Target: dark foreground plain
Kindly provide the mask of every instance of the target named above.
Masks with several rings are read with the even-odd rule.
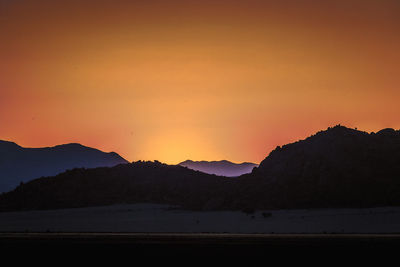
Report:
[[[21,244],[50,245],[74,245],[119,244],[147,246],[187,246],[185,247],[210,245],[231,247],[252,245],[269,247],[290,246],[328,246],[340,244],[346,246],[375,246],[395,244],[400,245],[400,234],[222,234],[212,234],[162,233],[0,233],[0,244],[15,245]]]
[[[225,263],[240,260],[244,261],[248,265],[252,266],[256,259],[258,263],[260,259],[267,262],[278,259],[283,263],[289,261],[296,260],[319,261],[319,257],[323,256],[322,261],[332,262],[350,256],[354,259],[366,261],[373,257],[381,259],[382,264],[391,257],[395,256],[400,243],[400,234],[273,234],[183,234],[167,233],[163,234],[145,233],[0,233],[0,246],[5,256],[9,252],[17,252],[21,255],[31,251],[39,260],[44,255],[55,255],[63,258],[67,261],[83,256],[88,259],[97,261],[105,257],[117,260],[124,258],[135,260],[144,259],[149,263],[153,263],[157,261],[184,261],[188,260],[198,263],[212,258],[214,264],[216,259]]]
[[[373,233],[378,234],[400,233],[400,207],[384,207],[364,209],[320,209],[298,210],[270,210],[256,211],[250,214],[240,211],[197,211],[185,210],[175,206],[146,203],[142,203],[71,209],[7,212],[0,212],[0,232],[31,233],[175,233],[200,234],[204,233],[257,234],[365,234]]]
[[[377,248],[395,245],[396,246],[400,245],[400,234],[208,234],[154,233],[0,233],[0,245],[12,247],[21,245],[44,246],[74,246],[119,245],[135,247],[150,248],[167,248],[165,249],[177,248],[187,250],[206,248],[214,248],[222,250],[232,250],[249,247],[255,248],[270,249],[285,247],[296,248],[330,248],[339,246],[344,247],[373,248]]]

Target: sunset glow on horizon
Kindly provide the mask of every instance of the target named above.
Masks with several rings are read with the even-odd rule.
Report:
[[[226,0],[222,1],[163,1],[159,0],[133,1],[22,0],[16,1],[0,0],[0,140],[9,140],[26,147],[42,147],[74,142],[106,151],[115,151],[129,161],[144,160],[156,160],[173,164],[186,160],[230,160],[236,162],[249,161],[259,163],[274,147],[304,138],[320,130],[339,124],[367,131],[377,131],[383,128],[400,128],[400,2],[395,0],[297,1]]]

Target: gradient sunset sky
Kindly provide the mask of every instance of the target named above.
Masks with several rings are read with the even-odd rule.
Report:
[[[389,127],[400,129],[400,0],[327,1],[285,0],[281,1],[231,0],[174,1],[164,0],[131,1],[21,0],[0,0],[0,139],[12,141],[27,147],[51,146],[64,143],[77,142],[107,151],[115,151],[128,160],[158,160],[168,163],[177,163],[186,159],[203,160],[261,161],[276,146],[301,139],[337,123],[367,131],[374,131]]]

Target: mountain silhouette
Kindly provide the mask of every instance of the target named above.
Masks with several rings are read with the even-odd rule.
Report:
[[[75,143],[43,148],[24,148],[12,142],[4,141],[0,141],[0,192],[4,192],[15,188],[21,182],[25,182],[43,176],[52,176],[65,171],[65,170],[80,167],[90,168],[104,166],[114,166],[123,163],[127,163],[127,161],[117,154],[113,152],[107,153]]]
[[[226,160],[216,161],[197,161],[187,160],[178,164],[191,169],[200,171],[205,173],[212,174],[229,177],[234,177],[242,175],[251,172],[253,168],[258,166],[257,164],[246,162],[238,164]]]
[[[183,206],[193,209],[207,209],[207,202],[213,199],[216,194],[225,189],[224,184],[229,178],[206,174],[177,165],[168,165],[157,162],[144,162],[140,161],[129,164],[122,164],[112,167],[103,167],[88,169],[78,168],[70,170],[53,177],[40,178],[21,185],[11,192],[0,195],[0,210],[19,210],[68,208],[103,205],[121,203],[166,203]]]
[[[392,129],[384,129],[376,133],[368,133],[338,125],[303,140],[277,148],[269,154],[251,174],[252,179],[256,179],[258,184],[263,184],[262,188],[268,188],[264,193],[268,194],[268,198],[262,198],[272,206],[287,207],[302,207],[353,206],[357,207],[400,204],[400,132]],[[259,197],[255,193],[254,198]]]
[[[400,131],[385,129],[375,133],[367,133],[338,125],[316,134],[303,140],[276,148],[252,172],[234,179],[204,173],[176,165],[168,165],[157,162],[138,162],[107,168],[83,169],[73,169],[53,177],[37,179],[19,186],[13,191],[0,195],[0,210],[15,210],[48,209],[91,206],[121,203],[149,203],[172,204],[191,209],[202,210],[241,210],[246,211],[266,209],[296,208],[371,207],[400,205]]]

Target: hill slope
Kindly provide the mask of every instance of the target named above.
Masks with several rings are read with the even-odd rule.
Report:
[[[238,164],[228,161],[224,160],[218,161],[196,161],[189,160],[179,163],[179,165],[195,170],[197,170],[205,173],[212,174],[229,177],[236,177],[251,172],[253,168],[258,166],[257,164],[251,163],[246,162]]]
[[[255,169],[251,175],[253,179],[257,179],[257,184],[263,184],[267,189],[269,201],[273,206],[292,207],[361,206],[368,206],[400,204],[400,132],[392,129],[385,129],[375,133],[366,133],[338,125],[325,131],[320,132],[304,140],[277,148],[266,158],[261,162],[259,168]]]
[[[83,146],[79,144],[66,144],[53,147],[39,148],[24,148],[14,143],[0,140],[0,192],[8,191],[14,188],[21,182],[25,182],[43,176],[52,176],[62,172],[68,169],[79,167],[91,168],[103,166],[114,166],[118,164],[127,163],[127,161],[114,152],[106,153],[99,150]]]
[[[15,190],[0,196],[0,210],[56,209],[61,208],[93,206],[122,203],[164,203],[180,205],[193,209],[207,209],[207,204],[215,195],[223,194],[224,184],[228,178],[219,177],[192,170],[181,166],[162,164],[158,162],[135,162],[130,164],[122,164],[111,168],[103,167],[91,169],[75,169],[67,171],[54,177],[40,178],[19,186]]]

